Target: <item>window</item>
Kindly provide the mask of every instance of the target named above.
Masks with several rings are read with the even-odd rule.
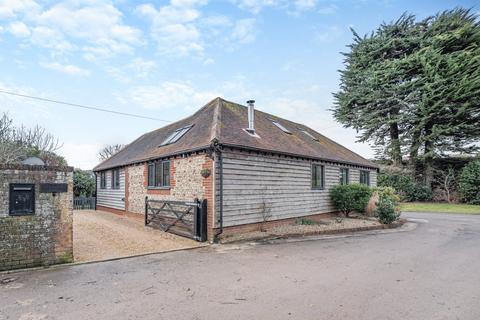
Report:
[[[148,166],[148,188],[155,188],[170,187],[170,161],[162,161],[160,162],[150,163]]]
[[[311,175],[312,181],[312,188],[315,189],[323,189],[324,187],[324,166],[322,165],[313,164],[312,167],[312,177]]]
[[[360,173],[360,183],[365,185],[370,186],[370,173],[369,171],[361,170]]]
[[[183,127],[176,130],[165,139],[160,145],[161,146],[163,146],[177,142],[180,138],[188,132],[193,126],[194,125],[190,125],[190,126]]]
[[[111,188],[114,189],[119,189],[120,187],[120,171],[119,169],[115,169],[113,170],[112,171],[111,184]]]
[[[35,212],[35,184],[10,184],[9,193],[9,215],[14,216],[29,215],[33,215]]]
[[[286,133],[291,134],[291,132],[281,124],[277,121],[273,120],[270,119],[274,125]]]
[[[100,189],[106,189],[106,172],[104,171],[100,173]]]
[[[349,184],[349,169],[347,168],[340,168],[340,183],[341,185],[345,185]]]
[[[313,140],[316,141],[320,141],[310,133],[304,129],[300,128],[299,129],[300,131],[309,137]]]

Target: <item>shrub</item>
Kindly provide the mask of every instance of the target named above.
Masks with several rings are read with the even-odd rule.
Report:
[[[397,220],[400,216],[398,206],[398,202],[401,198],[396,194],[394,189],[390,187],[380,187],[375,189],[378,196],[378,200],[376,204],[375,214],[378,218],[381,223],[385,224],[389,224]]]
[[[401,198],[402,201],[406,201],[410,202],[415,201],[428,201],[432,200],[433,194],[430,188],[424,185],[418,183],[406,172],[383,172],[378,175],[377,185],[381,187],[390,187],[395,189],[395,190]]]
[[[395,221],[399,218],[399,215],[396,206],[395,201],[388,197],[380,197],[378,202],[377,203],[377,207],[375,213],[379,220],[382,224],[389,224]]]
[[[460,175],[458,183],[458,189],[460,194],[463,201],[467,203],[480,205],[480,160],[475,160],[466,165],[463,169]]]
[[[433,197],[433,193],[432,191],[428,186],[420,184],[415,183],[407,189],[405,193],[405,201],[411,202],[416,201],[431,201]]]
[[[338,185],[333,188],[331,192],[331,198],[335,208],[343,213],[347,216],[353,211],[364,212],[373,191],[368,186],[361,184],[351,184],[349,185]]]

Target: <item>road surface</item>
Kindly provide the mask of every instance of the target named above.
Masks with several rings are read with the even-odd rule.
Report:
[[[0,319],[82,319],[317,319],[411,319],[449,319],[480,320],[480,216],[411,213],[404,216],[419,219],[417,228],[412,231],[363,235],[310,241],[255,245],[219,246],[105,262],[1,275],[0,279],[13,278],[12,282],[0,286]]]

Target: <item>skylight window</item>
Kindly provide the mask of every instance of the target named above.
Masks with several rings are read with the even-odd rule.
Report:
[[[160,146],[164,146],[170,144],[172,144],[176,142],[190,130],[193,126],[194,125],[190,125],[190,126],[183,127],[176,130],[165,139],[160,145]]]
[[[274,120],[271,120],[273,124],[283,131],[288,134],[291,134],[291,132],[281,124],[278,122]]]
[[[319,141],[318,138],[314,137],[312,134],[307,131],[303,129],[299,128],[299,130],[312,139],[312,140]]]

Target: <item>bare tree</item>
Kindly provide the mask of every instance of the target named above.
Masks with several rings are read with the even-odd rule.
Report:
[[[13,126],[13,122],[8,116],[5,112],[0,119],[0,143],[3,142],[10,141],[12,135],[12,131],[14,130]]]
[[[453,192],[454,192],[456,187],[455,171],[452,166],[448,166],[445,170],[435,170],[435,177],[440,189],[441,189],[444,194],[444,196],[445,200],[449,203],[452,201],[451,196]]]
[[[59,150],[62,146],[58,139],[48,132],[43,128],[38,125],[32,128],[26,128],[23,125],[13,130],[12,137],[13,142],[31,148],[38,150],[40,152],[53,153]]]
[[[66,165],[65,159],[55,153],[62,146],[58,139],[38,125],[32,128],[27,128],[23,126],[15,127],[12,120],[4,113],[0,119],[0,163],[17,163],[30,156],[39,156],[48,165]]]
[[[102,161],[107,159],[114,155],[124,148],[125,146],[121,144],[115,144],[111,145],[107,145],[98,152],[99,160]]]

